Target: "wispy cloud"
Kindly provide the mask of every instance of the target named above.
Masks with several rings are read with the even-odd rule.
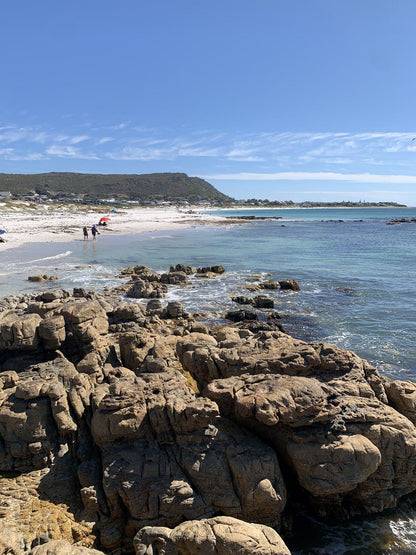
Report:
[[[77,144],[88,140],[91,138],[87,135],[82,135],[78,136],[70,137],[68,142],[71,144]]]
[[[97,145],[101,145],[112,141],[115,139],[112,137],[104,137],[97,139],[96,142]]]
[[[87,159],[97,160],[100,158],[92,153],[83,152],[76,148],[72,146],[64,145],[52,145],[46,149],[46,153],[49,158],[57,157],[58,158],[64,158]]]
[[[324,176],[364,175],[379,175],[375,168],[386,167],[392,175],[412,174],[416,152],[415,132],[367,132],[363,133],[339,132],[287,132],[227,133],[214,129],[160,129],[141,126],[136,122],[121,122],[105,125],[96,125],[86,119],[77,125],[68,117],[60,127],[14,125],[9,122],[0,123],[0,159],[20,159],[24,160],[55,159],[118,161],[176,161],[181,164],[199,159],[203,168],[223,168],[224,176],[237,175],[239,179],[248,179],[248,175],[318,175],[320,180]],[[247,170],[244,174],[235,172],[241,169]],[[337,180],[348,180],[342,176]],[[262,180],[271,178],[257,177]],[[217,172],[212,172],[217,179]]]

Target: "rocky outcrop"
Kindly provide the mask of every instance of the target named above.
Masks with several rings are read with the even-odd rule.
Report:
[[[134,331],[109,334],[109,318],[115,327],[124,322],[145,319],[143,309],[107,299],[54,295],[28,304],[33,311],[26,315],[16,313],[16,322],[26,321],[27,315],[35,324],[30,328],[32,340],[37,337],[39,363],[29,364],[20,357],[18,365],[14,362],[21,346],[19,342],[10,343],[9,356],[1,363],[0,382],[0,471],[25,474],[54,472],[66,460],[76,472],[72,481],[68,480],[74,498],[82,499],[84,508],[76,507],[77,519],[82,513],[98,526],[101,545],[106,549],[127,548],[137,530],[148,524],[175,526],[184,520],[206,517],[219,513],[278,526],[286,498],[286,490],[275,452],[261,441],[221,416],[215,402],[196,396],[178,369],[182,369],[176,353],[176,346],[179,336],[170,332],[171,326],[183,322],[194,325],[180,303],[172,301],[160,314],[165,320],[156,319],[158,332],[141,327]],[[48,539],[68,539],[68,534],[58,527],[56,534]],[[37,538],[21,523],[26,538]],[[200,335],[214,340],[203,325]],[[7,311],[2,317],[9,322]],[[12,365],[18,371],[6,369]]]
[[[186,522],[173,529],[149,526],[143,528],[137,535],[134,540],[135,551],[137,555],[150,555],[157,552],[175,555],[183,554],[194,555],[208,554],[227,555],[231,553],[237,553],[241,555],[250,555],[254,553],[260,555],[290,555],[290,552],[276,531],[269,527],[257,524],[251,524],[229,517],[216,517],[210,519]]]
[[[394,507],[400,497],[416,490],[416,387],[412,382],[388,381],[356,354],[325,343],[305,343],[279,330],[278,313],[253,311],[256,319],[246,320],[248,310],[235,311],[234,326],[212,326],[206,321],[197,321],[178,301],[164,302],[154,296],[145,305],[118,295],[137,285],[163,291],[182,284],[191,271],[179,264],[163,277],[140,265],[122,273],[129,282],[101,294],[76,290],[73,294],[57,289],[34,295],[17,295],[0,301],[0,515],[11,531],[9,551],[23,549],[25,553],[71,553],[65,541],[76,545],[70,550],[98,547],[107,552],[132,553],[134,536],[137,553],[200,553],[288,553],[277,534],[281,521],[289,522],[299,509],[313,507],[316,515],[330,518],[377,512]],[[270,297],[259,295],[250,300],[258,308],[271,308]]]
[[[216,346],[203,345],[203,339],[199,338],[199,345],[192,344],[191,335],[178,342],[178,354],[183,364],[199,381],[200,387],[206,386],[205,395],[218,403],[224,415],[247,428],[273,445],[280,458],[296,472],[300,485],[307,491],[321,514],[354,514],[362,512],[375,512],[394,506],[400,496],[416,489],[415,471],[416,431],[412,424],[387,404],[382,380],[370,366],[352,353],[325,344],[310,345],[278,332],[242,336],[234,331],[222,330]],[[226,379],[214,379],[216,375]]]
[[[142,373],[136,377],[130,374],[98,389],[93,398],[92,437],[100,449],[103,469],[103,485],[112,524],[101,531],[102,546],[111,549],[120,544],[124,536],[128,537],[150,522],[158,526],[175,526],[183,520],[199,518],[220,512],[250,521],[265,522],[276,526],[285,504],[286,491],[275,453],[263,443],[220,416],[217,405],[208,399],[199,398],[187,387],[185,378],[173,370],[160,373]]]

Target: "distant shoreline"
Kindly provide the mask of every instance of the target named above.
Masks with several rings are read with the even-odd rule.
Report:
[[[400,205],[395,205],[375,206],[371,205],[367,206],[354,206],[340,205],[332,206],[328,205],[324,206],[302,206],[298,205],[286,206],[250,206],[250,207],[243,205],[233,205],[229,207],[207,208],[202,209],[205,211],[218,211],[241,210],[246,210],[250,211],[259,210],[294,210],[292,209],[305,210],[330,209],[411,209],[416,207]]]

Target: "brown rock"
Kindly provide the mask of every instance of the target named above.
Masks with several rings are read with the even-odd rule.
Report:
[[[43,339],[44,343],[44,348],[48,350],[51,349],[58,349],[62,344],[65,340],[66,336],[65,325],[65,321],[63,316],[59,315],[57,316],[51,316],[43,319],[39,324],[39,337]]]
[[[151,520],[155,525],[174,526],[185,519],[197,518],[220,511],[233,516],[275,525],[284,506],[286,494],[275,453],[260,441],[219,416],[218,405],[207,399],[197,398],[185,384],[185,378],[176,372],[170,372],[142,374],[133,381],[129,379],[119,380],[106,387],[107,394],[94,401],[95,410],[92,421],[92,434],[102,453],[104,489],[114,526],[108,537],[104,535],[103,544],[109,550],[118,545],[124,535],[135,533]],[[129,521],[125,528],[122,505],[128,511]]]
[[[416,384],[408,381],[392,381],[385,384],[385,388],[390,404],[399,412],[408,418],[412,423],[416,425]]]
[[[300,288],[296,281],[292,279],[288,279],[290,280],[285,280],[279,281],[280,288],[283,290],[289,290],[298,291],[301,289]]]
[[[23,555],[24,551],[24,541],[22,537],[17,533],[13,529],[11,525],[0,521],[0,555]]]
[[[407,419],[375,398],[357,397],[345,395],[313,378],[305,378],[297,376],[261,375],[243,375],[213,382],[207,386],[206,395],[218,403],[224,413],[240,423],[255,430],[261,437],[266,437],[288,464],[295,469],[300,483],[312,496],[314,504],[321,515],[372,513],[396,506],[397,498],[416,488],[416,429]]]
[[[29,555],[104,555],[104,553],[95,549],[91,549],[86,547],[72,545],[68,541],[64,540],[52,540],[42,545],[36,546],[31,550]]]
[[[261,289],[275,290],[279,287],[278,286],[277,282],[270,280],[269,280],[259,284]]]
[[[187,273],[182,271],[172,271],[174,272],[164,273],[166,274],[161,274],[160,279],[162,283],[176,285],[183,285],[187,283],[188,281]]]
[[[151,351],[155,343],[155,338],[147,330],[141,330],[137,332],[128,332],[120,335],[119,340],[119,344],[122,364],[126,367],[134,371],[140,371],[142,365],[147,355],[151,354]]]
[[[9,350],[37,350],[39,339],[38,332],[38,328],[41,318],[38,314],[17,314],[13,311],[6,311],[0,314],[0,349]]]
[[[41,282],[49,278],[49,276],[45,275],[47,276],[40,275],[37,275],[33,276],[28,276],[28,281],[35,282]]]
[[[97,301],[81,300],[64,304],[62,310],[62,314],[65,320],[66,326],[73,336],[74,341],[81,343],[91,343],[108,332],[108,319],[105,311]]]
[[[295,339],[281,332],[264,332],[254,335],[247,330],[236,331],[232,328],[223,328],[219,333],[219,339],[218,344],[213,344],[212,340],[208,340],[209,347],[205,341],[205,348],[201,348],[198,344],[193,345],[188,338],[178,341],[178,355],[184,367],[197,381],[202,387],[215,377],[225,377],[248,372],[256,373],[273,372],[308,374],[312,372],[312,368],[319,366],[320,360],[319,355],[313,347],[304,342]],[[202,343],[206,340],[202,338]]]
[[[142,321],[144,317],[144,313],[142,307],[135,303],[120,302],[109,314],[109,319],[111,323],[115,323],[135,321]]]
[[[214,266],[197,268],[196,272],[199,274],[205,274],[210,273],[217,274],[221,274],[225,273],[225,268],[221,265],[216,265]]]
[[[244,522],[231,517],[219,516],[211,519],[187,521],[172,529],[161,527],[146,526],[137,534],[134,540],[135,551],[137,555],[144,555],[157,552],[173,555],[185,554],[190,555],[212,554],[227,555],[234,553],[241,555],[290,555],[290,552],[276,531],[266,526]]]
[[[0,436],[2,440],[2,449],[0,453],[0,471],[28,471],[48,466],[64,444],[71,440],[78,427],[71,412],[80,418],[89,402],[90,383],[77,372],[72,364],[61,356],[52,361],[32,366],[14,380],[15,385],[9,383],[7,388],[0,392]]]

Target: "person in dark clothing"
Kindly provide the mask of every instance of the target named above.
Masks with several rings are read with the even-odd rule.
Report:
[[[87,226],[84,226],[83,228],[83,232],[84,240],[88,240],[88,230]]]
[[[93,236],[93,240],[96,240],[96,234],[100,234],[99,233],[96,226],[94,224],[91,229],[92,234]]]

